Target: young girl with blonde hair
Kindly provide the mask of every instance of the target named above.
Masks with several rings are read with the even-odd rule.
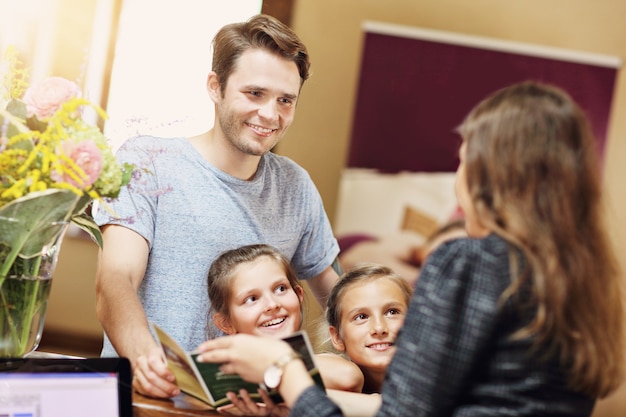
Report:
[[[335,285],[328,299],[325,313],[331,343],[336,351],[342,353],[360,368],[364,377],[363,393],[379,393],[387,368],[396,350],[395,341],[404,321],[412,293],[412,288],[408,282],[388,267],[376,264],[365,264],[357,265],[343,274]]]

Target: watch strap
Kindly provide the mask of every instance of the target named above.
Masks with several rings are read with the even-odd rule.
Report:
[[[287,364],[288,364],[294,360],[302,358],[296,351],[291,350],[289,353],[281,357],[276,361],[265,371],[264,376],[264,384],[267,389],[276,389],[280,384],[282,380],[283,371]]]
[[[296,352],[292,350],[289,353],[283,356],[276,361],[273,365],[281,370],[281,371],[284,370],[285,366],[292,361],[301,358],[301,355]]]

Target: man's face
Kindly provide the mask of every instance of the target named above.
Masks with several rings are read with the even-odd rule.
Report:
[[[212,95],[217,105],[216,114],[221,132],[226,140],[239,151],[248,155],[260,156],[271,150],[279,141],[293,121],[296,105],[301,84],[299,73],[295,63],[261,49],[251,49],[242,54],[229,78],[225,89],[221,91],[221,95]]]

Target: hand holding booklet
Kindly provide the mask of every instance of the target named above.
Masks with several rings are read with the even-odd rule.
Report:
[[[183,392],[196,398],[214,408],[220,407],[231,403],[225,394],[229,392],[238,393],[240,389],[245,389],[253,400],[257,402],[263,402],[257,391],[260,387],[265,389],[264,385],[247,382],[238,375],[234,374],[225,374],[219,370],[220,364],[200,362],[196,360],[197,354],[187,352],[162,329],[153,323],[152,324],[164,354],[168,366],[175,376],[177,385]],[[319,371],[314,361],[313,351],[306,332],[299,331],[283,339],[291,345],[292,349],[300,355],[315,382],[324,390],[324,386]],[[275,403],[284,402],[276,390],[269,391],[270,396]]]

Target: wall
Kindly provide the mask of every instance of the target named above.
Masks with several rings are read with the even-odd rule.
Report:
[[[73,337],[86,339],[90,341],[100,341],[102,337],[102,330],[96,316],[95,307],[95,278],[98,249],[97,244],[86,237],[67,234],[64,238],[54,276],[44,330],[44,339],[48,333],[54,333],[69,338]],[[75,345],[77,341],[69,341],[67,345]]]
[[[295,122],[286,138],[277,151],[291,157],[307,168],[319,188],[332,221],[337,203],[338,178],[346,157],[360,61],[361,37],[360,26],[363,20],[373,20],[501,39],[617,56],[626,58],[626,26],[622,23],[626,12],[626,0],[528,0],[524,1],[500,0],[384,0],[297,0],[291,24],[308,46],[312,59],[313,76],[304,86]],[[616,117],[626,112],[626,81],[621,70],[617,82],[612,121],[610,125],[605,170],[605,184],[609,202],[607,219],[613,231],[618,253],[626,253],[626,193],[622,192],[622,179],[626,177],[626,165],[623,161],[626,151],[626,118]],[[626,386],[621,392],[598,405],[595,417],[622,416],[626,406]]]

